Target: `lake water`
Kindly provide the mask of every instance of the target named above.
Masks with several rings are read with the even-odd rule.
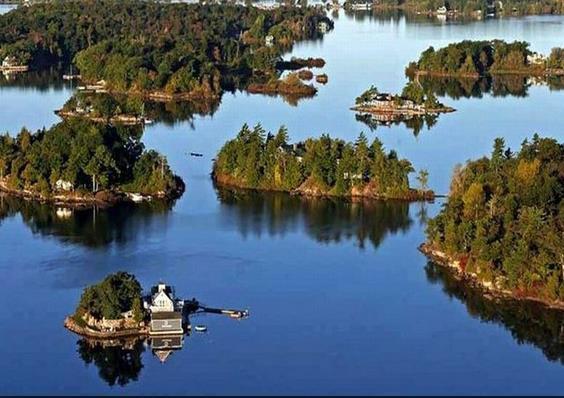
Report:
[[[59,218],[51,207],[0,196],[0,272],[3,277],[0,389],[3,393],[182,394],[231,394],[512,393],[564,393],[564,315],[534,306],[485,300],[428,262],[416,249],[424,239],[425,217],[436,215],[441,203],[419,204],[309,200],[280,195],[237,192],[215,188],[210,180],[211,161],[224,141],[234,136],[243,123],[259,123],[272,130],[285,123],[294,141],[326,132],[352,141],[363,129],[369,137],[378,136],[386,146],[430,172],[430,187],[446,194],[454,164],[489,154],[494,137],[501,136],[514,148],[535,132],[563,140],[564,92],[533,84],[523,96],[497,96],[487,92],[480,98],[440,98],[458,112],[440,116],[435,126],[416,135],[403,125],[368,130],[349,109],[357,95],[373,83],[382,91],[399,91],[405,83],[404,67],[430,45],[438,47],[463,39],[529,40],[534,51],[548,52],[553,46],[564,46],[564,17],[536,17],[447,24],[348,16],[341,12],[332,31],[321,41],[296,44],[292,55],[324,57],[329,81],[314,97],[292,106],[278,98],[237,93],[224,95],[215,114],[167,123],[157,123],[145,129],[144,144],[163,153],[188,186],[184,196],[172,204],[124,205],[111,210],[77,210],[68,218]],[[91,349],[62,326],[63,317],[72,312],[83,288],[120,269],[134,273],[146,287],[162,279],[174,284],[181,297],[196,297],[210,306],[248,308],[252,316],[240,322],[213,315],[194,317],[193,323],[208,325],[208,333],[186,336],[183,349],[173,353],[163,365],[142,342],[125,351]],[[16,132],[24,125],[34,130],[57,122],[54,113],[74,92],[68,83],[40,84],[31,79],[0,82],[0,131]],[[188,152],[201,152],[202,158],[188,157]]]

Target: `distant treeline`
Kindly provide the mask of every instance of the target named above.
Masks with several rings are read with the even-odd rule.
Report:
[[[548,57],[537,56],[531,58],[534,54],[529,48],[529,43],[518,41],[510,43],[501,40],[483,41],[474,41],[466,40],[461,42],[451,44],[438,50],[430,47],[422,53],[418,61],[410,63],[406,70],[407,76],[412,76],[418,73],[459,76],[469,76],[473,77],[499,73],[553,74],[564,73],[564,48],[554,48]]]
[[[0,182],[10,189],[16,191],[30,191],[48,197],[57,191],[85,191],[116,190],[149,194],[170,193],[178,189],[177,182],[168,165],[165,158],[153,150],[145,151],[144,146],[140,141],[141,128],[134,127],[114,126],[89,122],[83,119],[72,119],[58,124],[47,130],[43,129],[33,134],[24,128],[15,139],[8,135],[0,135]],[[65,182],[64,186],[56,185]]]
[[[190,93],[191,97],[215,97],[221,92],[222,87],[226,75],[248,76],[276,74],[275,66],[283,52],[288,50],[296,40],[321,37],[317,24],[324,22],[331,28],[333,24],[323,11],[312,8],[283,7],[267,11],[256,8],[230,5],[207,5],[126,0],[75,1],[69,0],[42,3],[20,8],[0,17],[0,59],[10,55],[20,63],[36,68],[75,62],[86,82],[104,80],[108,89],[115,91],[157,92],[163,95],[177,95]],[[266,42],[267,36],[272,36],[270,46]]]
[[[522,143],[520,152],[514,153],[504,146],[504,139],[496,138],[491,156],[468,162],[464,167],[457,168],[452,179],[448,201],[438,216],[429,222],[427,235],[430,247],[441,251],[459,261],[461,272],[475,273],[480,280],[491,284],[499,289],[510,289],[515,295],[534,297],[549,301],[554,300],[564,301],[564,145],[553,139],[541,138],[536,135],[530,141],[526,140]]]
[[[561,0],[503,0],[500,8],[500,2],[491,0],[378,0],[378,6],[384,8],[402,8],[408,11],[421,12],[421,13],[434,12],[440,7],[446,6],[448,10],[455,10],[461,14],[470,15],[478,11],[485,15],[494,8],[497,13],[520,15],[551,14],[564,14],[564,2]]]
[[[253,189],[288,191],[307,195],[362,196],[378,198],[415,199],[433,198],[433,192],[427,190],[427,174],[425,170],[420,174],[421,190],[410,189],[408,175],[415,170],[408,160],[399,158],[395,151],[385,152],[382,144],[377,138],[370,145],[363,133],[354,143],[332,138],[325,134],[318,138],[292,145],[288,144],[288,132],[283,126],[275,135],[268,133],[259,125],[252,129],[244,125],[235,139],[228,141],[221,149],[214,164],[213,177],[221,184]]]

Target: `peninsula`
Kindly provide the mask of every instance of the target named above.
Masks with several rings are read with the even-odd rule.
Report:
[[[0,136],[0,190],[15,195],[36,200],[76,204],[96,204],[105,205],[123,201],[139,201],[155,198],[172,199],[180,196],[184,190],[184,184],[181,179],[173,174],[164,157],[153,150],[146,151],[140,140],[143,129],[139,126],[114,126],[102,123],[96,123],[84,119],[72,118],[55,125],[48,130],[40,130],[33,134],[24,128],[15,138],[6,134]]]
[[[87,2],[77,0],[34,3],[27,7],[21,7],[0,18],[0,59],[8,59],[11,64],[37,69],[41,69],[74,63],[78,69],[85,88],[91,87],[100,92],[131,94],[158,101],[188,100],[217,101],[225,89],[246,89],[250,83],[260,84],[281,77],[276,65],[295,42],[320,37],[333,27],[333,23],[325,14],[324,10],[311,7],[284,6],[271,10],[228,4],[197,4],[153,2],[138,0],[106,0]],[[84,22],[91,28],[84,29]],[[88,16],[81,19],[77,15]]]
[[[427,242],[421,246],[421,250],[438,264],[449,267],[462,278],[487,290],[491,293],[543,302],[547,305],[564,309],[564,230],[563,217],[564,181],[562,175],[564,160],[564,145],[555,140],[535,135],[531,141],[525,140],[519,152],[515,153],[505,146],[503,138],[496,139],[491,157],[470,161],[463,167],[455,169],[447,202],[438,215],[428,223]]]
[[[434,192],[427,188],[428,174],[424,169],[420,171],[418,178],[421,185],[420,189],[410,188],[408,175],[415,170],[407,159],[400,159],[395,151],[385,152],[382,144],[377,138],[370,144],[362,132],[354,143],[332,138],[325,134],[316,140],[312,138],[296,144],[289,144],[287,130],[282,126],[275,135],[265,132],[260,125],[250,128],[245,124],[235,139],[228,141],[219,152],[213,166],[212,178],[219,185],[250,189],[280,191],[303,195],[312,196],[363,197],[378,199],[421,200],[431,200],[435,197]]]

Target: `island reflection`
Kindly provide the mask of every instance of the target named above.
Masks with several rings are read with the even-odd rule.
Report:
[[[550,91],[555,91],[564,89],[564,76],[542,77],[534,77],[523,75],[495,75],[476,78],[439,77],[437,76],[419,76],[418,80],[425,92],[431,92],[440,97],[449,97],[453,99],[468,98],[481,98],[486,94],[496,97],[528,97],[529,89],[534,86],[547,87]]]
[[[103,247],[111,244],[124,245],[136,240],[146,232],[156,229],[165,229],[168,221],[168,214],[174,205],[174,201],[157,200],[141,203],[121,203],[111,207],[103,208],[92,207],[88,208],[73,208],[25,200],[0,193],[0,226],[6,218],[14,217],[19,214],[23,222],[35,234],[55,237],[63,242],[81,245],[94,248]]]
[[[376,249],[389,234],[406,233],[414,223],[409,214],[410,207],[408,202],[400,201],[380,201],[368,199],[358,199],[348,200],[333,198],[310,198],[275,192],[261,192],[220,187],[216,186],[216,191],[221,207],[221,217],[224,222],[234,222],[242,237],[267,235],[272,236],[283,236],[291,232],[303,229],[309,236],[318,242],[327,244],[352,241],[363,250],[368,242]],[[417,214],[421,221],[425,218],[425,204],[421,203],[424,209]]]
[[[538,303],[526,300],[520,301],[509,299],[491,297],[489,294],[458,279],[448,269],[429,261],[425,268],[426,277],[430,283],[442,285],[444,293],[450,298],[455,298],[465,305],[468,313],[472,317],[484,322],[500,325],[509,331],[518,344],[529,344],[541,350],[547,359],[564,364],[564,312],[560,310],[550,309]]]

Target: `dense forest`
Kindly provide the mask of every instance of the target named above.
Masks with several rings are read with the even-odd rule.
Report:
[[[485,15],[489,12],[493,11],[499,14],[508,15],[564,14],[564,1],[560,0],[504,0],[500,6],[499,1],[485,0],[378,0],[378,6],[382,8],[401,8],[407,11],[410,11],[423,13],[434,12],[440,7],[444,6],[449,10],[455,10],[459,13],[465,15],[471,15],[479,11],[481,15]]]
[[[152,150],[146,151],[140,140],[142,128],[107,125],[89,122],[83,119],[72,119],[58,124],[47,130],[43,129],[33,134],[24,128],[15,138],[8,135],[0,135],[0,182],[4,188],[20,192],[29,191],[47,198],[54,194],[76,195],[84,195],[88,192],[110,191],[136,192],[159,196],[167,196],[176,194],[180,188],[181,183],[172,173],[164,157]]]
[[[458,260],[461,272],[476,274],[477,278],[501,289],[509,289],[517,295],[537,297],[547,300],[564,300],[564,145],[553,139],[541,138],[535,135],[531,141],[525,140],[517,154],[505,147],[504,139],[496,138],[491,156],[468,162],[464,167],[457,168],[452,179],[448,200],[438,216],[428,223],[428,246]]]
[[[317,196],[327,195],[336,196],[362,196],[387,199],[423,199],[435,197],[433,193],[427,189],[428,173],[422,169],[418,178],[421,184],[421,190],[410,189],[408,176],[415,170],[407,159],[400,159],[395,151],[385,152],[382,143],[376,138],[371,145],[362,133],[354,143],[332,138],[325,134],[317,139],[310,138],[304,142],[289,145],[287,130],[282,126],[276,134],[267,133],[259,124],[252,129],[244,125],[235,139],[228,141],[219,152],[213,168],[213,177],[220,184],[253,189],[286,191]]]
[[[217,96],[224,86],[237,86],[242,78],[269,78],[277,73],[275,65],[296,40],[321,37],[319,22],[332,29],[333,23],[321,10],[310,8],[284,7],[268,12],[257,8],[229,5],[208,5],[177,3],[166,3],[136,0],[66,1],[58,0],[20,8],[0,17],[0,59],[11,55],[19,63],[38,68],[75,62],[84,80],[92,82],[103,80],[107,88],[116,92],[136,92],[153,93],[162,97],[172,96],[201,97],[208,98]]]
[[[466,76],[476,77],[488,74],[513,73],[538,74],[557,74],[564,73],[564,50],[560,48],[554,48],[549,56],[545,57],[534,54],[529,48],[529,43],[517,41],[510,43],[501,40],[483,41],[476,41],[467,40],[450,44],[443,48],[436,50],[431,46],[421,54],[418,61],[410,63],[406,70],[406,74],[411,77],[419,73],[425,73],[443,75]]]

